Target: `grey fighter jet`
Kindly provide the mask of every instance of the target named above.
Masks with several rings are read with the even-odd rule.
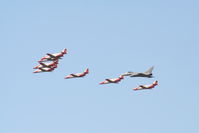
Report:
[[[125,76],[136,77],[142,77],[153,78],[152,73],[154,67],[149,68],[146,72],[141,73],[135,72],[130,72],[130,71],[123,74],[121,75]]]

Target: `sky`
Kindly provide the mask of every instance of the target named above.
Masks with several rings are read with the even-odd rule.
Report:
[[[185,133],[189,132],[194,133],[199,133],[199,108],[198,104],[199,98],[198,78],[199,72],[198,70],[199,66],[198,58],[199,42],[199,16],[198,0],[169,0],[165,1],[155,0],[136,0],[132,1],[124,0],[102,0],[98,1],[84,0],[75,0],[71,1],[65,0],[11,0],[9,1],[0,1],[0,42],[1,60],[0,79],[1,83],[0,88],[0,133],[7,133],[84,133],[164,133],[173,132]],[[37,61],[47,53],[55,53],[60,52],[63,48],[68,48],[68,54],[60,61],[58,67],[55,71],[48,73],[33,74],[33,67],[37,65]],[[123,81],[118,84],[99,85],[100,82],[107,78],[115,78],[128,71],[142,72],[147,70],[150,66],[155,66],[153,73],[155,77],[151,79],[145,78],[134,78],[126,77]],[[83,78],[67,80],[63,78],[68,74],[82,72],[86,67],[90,69],[90,74]],[[141,84],[151,84],[154,80],[158,80],[160,84],[151,90],[135,91],[131,90]]]

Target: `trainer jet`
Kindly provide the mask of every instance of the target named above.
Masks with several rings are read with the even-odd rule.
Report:
[[[124,80],[124,76],[120,75],[118,78],[110,79],[105,79],[105,81],[98,83],[100,84],[104,84],[115,83],[119,83],[123,78]]]
[[[60,59],[63,59],[60,57],[63,57],[65,53],[66,55],[67,53],[67,49],[63,49],[60,53],[55,53],[53,54],[47,53],[47,55],[41,58],[38,62],[52,61]]]
[[[140,90],[147,89],[151,89],[158,85],[158,81],[157,80],[152,83],[153,84],[147,85],[139,85],[139,87],[135,88],[132,89],[135,90]]]
[[[55,60],[55,61],[47,63],[40,62],[38,63],[41,64],[36,66],[32,69],[46,68],[44,67],[49,68],[55,65],[56,64],[57,65],[58,64],[58,60]]]
[[[56,67],[57,69],[57,64],[53,65],[52,67],[48,67],[38,68],[39,69],[33,72],[34,73],[47,72],[52,72]]]
[[[89,73],[89,69],[88,68],[82,73],[71,74],[65,77],[65,79],[76,78],[84,77],[85,75]]]
[[[152,77],[152,72],[154,67],[149,68],[146,72],[141,73],[135,72],[130,72],[130,71],[123,74],[121,75],[125,76],[136,77],[143,77],[152,78],[153,76]]]

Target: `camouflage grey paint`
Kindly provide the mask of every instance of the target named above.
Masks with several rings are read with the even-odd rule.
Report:
[[[153,67],[149,68],[146,72],[141,73],[135,72],[130,72],[130,71],[123,74],[121,75],[125,76],[136,77],[142,77],[153,78],[152,73],[152,72],[154,68],[155,67]]]

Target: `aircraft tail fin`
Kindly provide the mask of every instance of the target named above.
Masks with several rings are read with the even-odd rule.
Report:
[[[88,68],[84,71],[87,75],[89,73],[89,69]]]
[[[120,79],[124,79],[124,76],[122,75],[119,76]]]
[[[154,68],[154,66],[151,67],[144,73],[151,74]]]
[[[156,81],[158,80],[154,81],[153,85],[154,83],[154,85],[158,85],[158,81]]]
[[[55,64],[58,64],[59,62],[58,58],[57,60],[53,61]]]
[[[52,66],[52,70],[53,69],[57,68],[57,64],[55,64]]]
[[[67,49],[66,48],[62,50],[63,55],[64,54],[67,54]]]

